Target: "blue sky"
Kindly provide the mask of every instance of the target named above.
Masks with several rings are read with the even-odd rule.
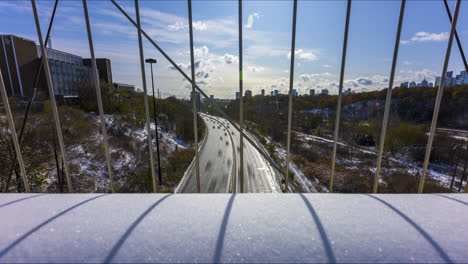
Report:
[[[243,1],[244,58],[244,89],[251,89],[255,94],[264,88],[268,93],[274,88],[286,93],[289,86],[289,75],[292,16],[292,1]],[[302,94],[313,88],[317,90],[327,88],[333,93],[337,93],[346,7],[346,1],[298,1],[295,86]],[[369,91],[387,87],[400,4],[400,1],[353,1],[351,15],[348,52],[345,76],[345,88],[351,88],[355,91]],[[193,1],[195,56],[197,62],[197,82],[209,94],[225,98],[233,98],[238,88],[238,32],[237,1]],[[407,1],[395,84],[405,81],[421,81],[424,77],[430,81],[441,72],[450,26],[442,0],[422,1]],[[108,0],[88,0],[97,57],[106,57],[112,60],[114,81],[142,86],[139,62],[137,37],[135,29]],[[143,29],[190,75],[190,64],[187,5],[187,1],[159,1],[145,0],[140,2]],[[81,0],[61,0],[52,33],[52,44],[54,48],[85,57],[89,54]],[[0,0],[0,33],[17,35],[37,41],[30,1],[22,0]],[[158,61],[156,68],[156,84],[161,90],[163,96],[189,97],[190,85],[146,40],[144,46],[145,57],[155,57]],[[457,28],[464,47],[468,48],[468,6],[463,2]],[[44,35],[49,21],[54,1],[48,0],[38,0],[38,8]],[[463,68],[458,49],[454,44],[449,70],[459,71]],[[119,4],[134,18],[134,1],[120,0]],[[449,1],[452,11],[456,2]]]

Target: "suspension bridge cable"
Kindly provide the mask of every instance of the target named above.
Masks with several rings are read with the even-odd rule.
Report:
[[[388,123],[390,107],[391,103],[392,91],[395,73],[396,66],[398,58],[400,39],[403,21],[405,8],[406,0],[402,0],[401,2],[399,18],[396,36],[394,47],[394,51],[389,82],[389,86],[387,91],[385,107],[383,120],[380,138],[380,141],[378,153],[377,164],[373,188],[373,193],[377,193],[378,189],[379,177],[381,166],[382,159],[384,148],[386,133]]]
[[[425,178],[426,178],[429,161],[432,149],[432,145],[435,133],[440,106],[443,94],[444,86],[445,79],[446,75],[451,52],[454,35],[458,18],[461,0],[457,0],[449,37],[444,64],[443,70],[436,98],[432,120],[429,135],[424,161],[422,175],[419,184],[418,189],[418,193],[422,193],[424,188]]]
[[[199,160],[198,137],[198,117],[197,100],[198,96],[196,96],[195,83],[195,72],[194,53],[193,32],[192,9],[192,1],[188,0],[188,6],[189,28],[190,50],[191,67],[192,87],[191,97],[192,99],[192,106],[194,125],[194,129],[195,151],[195,158],[196,180],[197,192],[200,193],[201,191],[200,177]]]
[[[342,52],[342,57],[340,75],[339,87],[337,105],[335,125],[334,133],[333,146],[332,161],[331,174],[329,188],[329,192],[333,192],[333,188],[335,171],[336,160],[337,144],[339,130],[340,118],[341,114],[342,94],[343,85],[346,60],[347,45],[348,39],[349,26],[352,0],[348,0],[347,3],[346,19],[345,26],[343,45]]]
[[[58,111],[57,104],[55,98],[55,94],[52,82],[50,69],[47,56],[47,51],[42,38],[42,34],[38,14],[36,4],[36,0],[31,0],[32,6],[36,27],[38,38],[40,45],[44,62],[43,64],[45,68],[45,75],[50,98],[52,106],[52,110],[56,131],[59,143],[60,150],[62,157],[63,161],[63,168],[65,172],[67,183],[68,191],[73,192],[72,184],[71,179],[69,172],[67,155],[65,151],[64,141]]]
[[[468,64],[464,53],[463,48],[461,44],[457,30],[455,28],[455,37],[460,54],[465,67],[465,69],[468,73]],[[447,0],[444,0],[444,3],[446,10],[450,23],[452,23],[452,17],[451,13]]]
[[[150,122],[149,107],[147,89],[145,70],[143,45],[142,38],[142,34],[139,7],[139,0],[135,0],[135,4],[136,22],[138,34],[138,39],[140,62],[142,78],[142,84],[144,92],[144,103],[146,122],[147,137],[150,162],[150,166],[151,174],[152,178],[153,192],[158,192],[158,186],[156,182],[155,168],[154,161],[154,155],[153,150],[151,133],[150,126]]]
[[[285,187],[283,191],[286,192],[288,191],[289,175],[290,152],[290,143],[291,133],[292,115],[293,93],[294,71],[295,50],[296,32],[297,8],[297,0],[294,0],[293,7],[292,35],[291,41],[291,45],[290,74],[289,95],[288,112],[288,116],[287,139],[287,147],[285,173]]]
[[[102,136],[103,134],[104,147],[110,183],[110,188],[113,194],[116,192],[113,179],[113,174],[110,155],[109,152],[109,148],[107,130],[104,115],[103,105],[102,101],[100,85],[99,81],[97,65],[95,56],[94,47],[89,17],[87,4],[87,0],[82,0],[88,38],[90,52],[92,64],[93,78],[94,85],[96,90],[96,94],[98,106],[99,116],[101,128]]]
[[[240,151],[239,155],[240,159],[239,176],[239,185],[240,193],[244,193],[244,153],[243,149],[244,141],[243,143],[244,130],[243,132],[244,127],[243,122],[244,124],[243,111],[243,45],[242,20],[242,0],[238,0],[238,17],[239,39],[239,98],[239,111],[240,111],[239,115],[240,137]],[[236,191],[236,184],[234,184],[233,193],[237,192]],[[234,176],[234,183],[236,182],[236,173]]]

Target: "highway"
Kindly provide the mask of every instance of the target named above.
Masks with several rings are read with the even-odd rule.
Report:
[[[223,193],[232,192],[233,182],[237,178],[236,192],[240,192],[239,178],[240,164],[240,134],[228,121],[222,118],[203,114],[201,114],[207,128],[207,134],[204,144],[199,153],[201,188],[201,193]],[[248,141],[244,139],[244,192],[262,192],[267,193],[276,192],[280,192],[280,187],[278,181],[278,172],[271,167],[266,160]],[[181,191],[185,193],[197,193],[196,184],[195,166],[190,166],[187,175],[188,179]]]

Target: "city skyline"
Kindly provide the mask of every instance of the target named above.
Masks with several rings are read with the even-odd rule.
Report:
[[[285,95],[289,88],[289,49],[291,34],[291,24],[292,2],[252,2],[246,1],[244,5],[244,90],[250,90],[255,94],[276,89]],[[299,94],[309,93],[310,88],[319,91],[326,88],[332,94],[337,94],[345,2],[299,1],[298,24],[294,86]],[[399,7],[399,2],[354,2],[351,17],[349,47],[343,90],[350,88],[355,92],[379,90],[388,86],[392,49]],[[200,87],[217,98],[234,98],[238,89],[237,6],[235,2],[193,2],[194,34],[197,81]],[[418,1],[408,2],[404,20],[399,60],[394,85],[410,80],[417,82],[427,79],[433,79],[441,74],[441,63],[446,45],[450,25],[442,2]],[[136,31],[109,2],[90,1],[90,16],[96,44],[96,56],[109,58],[113,63],[113,76],[116,82],[133,84],[141,88],[137,48]],[[142,26],[155,41],[189,74],[190,70],[188,46],[187,9],[184,1],[145,1],[141,4]],[[60,1],[56,21],[52,30],[52,42],[53,48],[84,57],[89,57],[85,36],[81,2],[66,2]],[[1,1],[0,34],[13,34],[37,41],[30,5],[29,1]],[[144,41],[145,56],[158,59],[155,69],[156,83],[161,88],[162,98],[173,95],[187,99],[190,94],[190,84],[182,79],[151,45]],[[43,27],[47,26],[54,1],[38,1],[41,23]],[[468,17],[461,15],[457,28],[463,45],[468,37]],[[454,46],[449,67],[456,72],[463,69],[458,49]],[[134,16],[133,2],[117,1],[130,15]],[[453,8],[454,2],[450,0],[449,5]],[[367,23],[369,19],[376,23]]]

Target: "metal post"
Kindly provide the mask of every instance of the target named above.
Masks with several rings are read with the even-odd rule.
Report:
[[[346,58],[347,45],[348,39],[349,25],[351,9],[351,5],[352,1],[348,0],[347,5],[346,19],[343,44],[341,65],[340,76],[339,90],[337,104],[336,118],[335,122],[334,137],[333,145],[332,162],[331,174],[329,187],[329,191],[333,193],[333,188],[335,169],[336,160],[337,144],[339,129],[340,119],[341,113],[342,93],[344,77]]]
[[[286,161],[285,176],[286,174],[285,181],[285,189],[282,191],[286,192],[288,191],[289,175],[290,150],[290,141],[291,133],[292,115],[293,93],[294,69],[295,49],[296,29],[297,7],[297,0],[294,0],[293,12],[292,35],[291,50],[290,73],[289,97],[288,110],[288,116],[287,139],[287,146]]]
[[[222,117],[229,121],[236,130],[240,131],[238,124],[231,119],[227,114],[223,112],[221,108],[211,99],[209,97],[196,83],[192,82],[192,80],[171,58],[146,32],[142,29],[140,30],[145,37],[161,54],[187,81],[194,84],[195,88],[209,103],[213,105],[216,111],[222,115]],[[245,138],[269,163],[280,173],[284,170],[279,166],[278,166],[274,160],[260,148],[256,144],[246,133]],[[137,24],[119,4],[117,4],[115,0],[111,0],[112,4],[123,14],[132,25],[138,28]]]
[[[30,192],[30,188],[28,182],[25,168],[18,139],[15,126],[14,121],[9,103],[7,92],[4,83],[2,74],[0,69],[0,90],[7,118],[12,139],[16,155],[17,160],[19,165],[25,191],[26,192]]]
[[[142,83],[144,91],[144,102],[146,121],[146,125],[148,145],[149,150],[150,162],[150,166],[152,178],[153,191],[156,192],[158,191],[158,187],[156,183],[156,179],[153,153],[152,140],[150,126],[150,120],[149,107],[147,90],[146,81],[145,71],[144,58],[142,38],[141,25],[139,9],[138,0],[135,0],[135,6],[137,25],[138,35],[139,49],[140,59],[142,78]]]
[[[238,17],[239,21],[238,25],[239,31],[239,90],[240,94],[239,101],[239,109],[240,113],[239,117],[240,141],[240,150],[239,179],[240,193],[244,193],[244,170],[243,147],[243,139],[244,135],[243,128],[243,63],[242,30],[243,25],[242,24],[242,0],[238,0]],[[236,193],[236,180],[234,180],[233,192]],[[235,179],[237,178],[235,173],[234,178]]]
[[[387,127],[391,102],[392,91],[395,72],[398,56],[399,46],[402,26],[403,22],[404,12],[406,0],[402,0],[401,2],[399,18],[396,36],[394,48],[394,51],[392,64],[389,82],[389,87],[387,91],[385,108],[380,139],[379,149],[378,153],[377,166],[375,176],[373,189],[373,193],[377,193],[378,187],[379,177],[385,141]]]
[[[160,158],[159,139],[158,125],[157,118],[156,106],[155,99],[156,99],[154,87],[153,68],[153,63],[157,63],[158,62],[154,59],[146,59],[145,62],[150,63],[151,73],[152,86],[153,100],[154,121],[155,123],[155,131],[157,150],[158,172],[158,175],[159,185],[162,185],[162,180],[161,169]]]
[[[110,182],[110,188],[112,193],[116,192],[113,179],[113,174],[110,155],[109,152],[109,148],[107,131],[104,116],[103,104],[102,102],[100,85],[98,77],[98,73],[95,55],[94,51],[94,47],[91,29],[89,17],[87,4],[87,0],[83,0],[84,15],[85,17],[87,32],[89,45],[92,64],[93,75],[94,87],[95,85],[97,99],[99,115],[101,126],[101,130],[103,137],[106,158],[108,171]]]
[[[452,47],[453,40],[461,2],[461,0],[457,0],[449,38],[446,53],[443,70],[440,83],[437,94],[436,99],[432,120],[429,135],[429,137],[426,149],[423,168],[422,176],[420,180],[418,189],[418,193],[422,193],[424,188],[425,179],[427,172],[432,146],[433,141],[436,130],[438,116],[444,88],[444,84]]]
[[[59,143],[60,150],[64,163],[63,169],[64,169],[67,181],[68,192],[73,192],[72,184],[71,179],[69,172],[67,155],[66,155],[63,137],[59,115],[54,92],[53,85],[51,77],[50,69],[47,56],[47,51],[42,38],[42,34],[39,19],[35,0],[31,0],[35,21],[38,38],[41,48],[45,71],[45,75],[52,107],[52,110],[56,131]]]
[[[192,101],[192,106],[194,125],[194,129],[195,151],[195,160],[196,176],[197,192],[201,192],[200,178],[199,161],[198,137],[198,115],[196,98],[195,93],[196,95],[195,86],[195,71],[194,54],[193,33],[192,10],[191,0],[188,0],[188,5],[189,27],[190,51],[191,67],[192,89],[191,95]]]

